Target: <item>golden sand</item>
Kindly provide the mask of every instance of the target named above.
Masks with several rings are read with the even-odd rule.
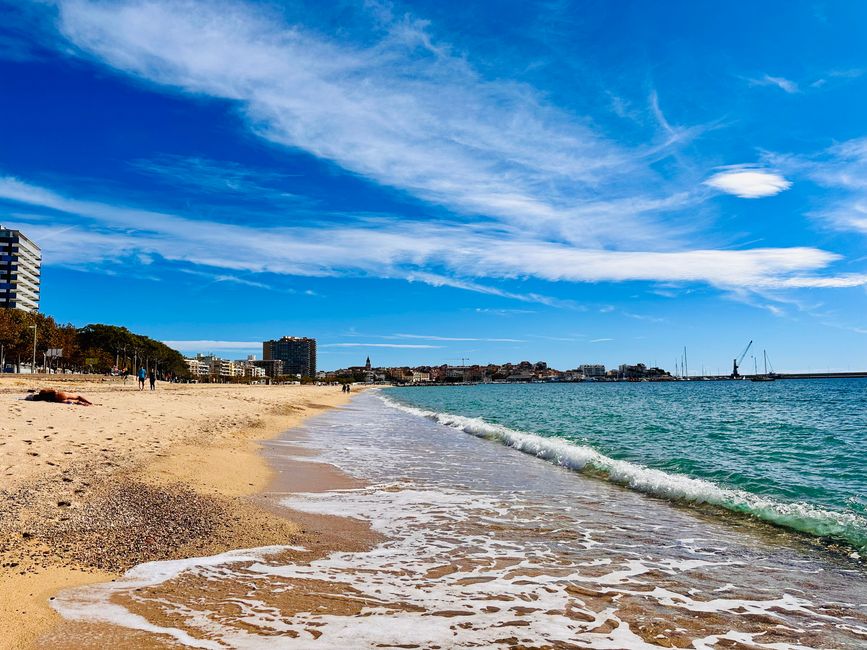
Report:
[[[67,586],[109,580],[142,561],[220,552],[234,548],[284,543],[299,527],[253,504],[246,496],[262,491],[274,475],[259,451],[258,441],[278,435],[310,415],[349,400],[337,387],[197,385],[158,384],[158,390],[139,392],[133,382],[82,378],[24,378],[15,376],[0,378],[0,498],[0,647],[31,647],[35,639],[59,619],[48,605],[50,595]],[[83,394],[95,404],[90,407],[22,401],[28,389],[45,387]],[[184,513],[180,526],[174,512]]]

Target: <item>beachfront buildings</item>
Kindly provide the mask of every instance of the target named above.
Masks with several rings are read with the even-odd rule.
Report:
[[[263,341],[263,360],[267,362],[278,360],[283,363],[282,374],[289,375],[294,375],[300,378],[307,377],[312,378],[316,376],[316,339],[304,337],[293,337],[285,336],[279,339]]]
[[[618,369],[608,370],[601,364],[584,364],[572,370],[559,370],[549,367],[545,361],[478,365],[405,366],[380,368],[373,367],[369,360],[365,365],[318,373],[316,378],[321,381],[333,381],[367,383],[391,383],[400,385],[421,384],[500,383],[580,382],[585,381],[668,381],[672,379],[667,371],[640,363],[635,365],[623,364]]]
[[[0,225],[0,308],[12,308],[35,313],[39,309],[41,264],[42,260],[40,248],[20,231],[6,228]]]
[[[223,381],[235,378],[249,377],[255,379],[265,378],[266,374],[265,368],[257,365],[255,359],[240,360],[234,361],[211,355],[198,354],[195,358],[185,358],[190,374],[193,378],[203,381]]]
[[[606,373],[606,367],[602,364],[581,364],[578,368],[585,378],[605,377]]]

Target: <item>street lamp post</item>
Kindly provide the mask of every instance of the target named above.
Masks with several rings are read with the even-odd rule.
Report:
[[[37,333],[37,325],[35,324],[29,327],[34,330],[32,361],[31,370],[31,374],[35,374],[36,370],[36,355]]]

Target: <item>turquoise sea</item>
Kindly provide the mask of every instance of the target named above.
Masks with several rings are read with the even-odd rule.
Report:
[[[504,443],[553,462],[663,498],[686,503],[709,504],[838,543],[863,555],[867,548],[867,379],[832,379],[765,382],[594,383],[497,385],[401,388],[385,391],[389,398],[443,424]]]

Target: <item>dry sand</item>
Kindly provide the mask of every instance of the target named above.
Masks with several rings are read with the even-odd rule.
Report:
[[[132,566],[145,561],[215,553],[231,549],[291,542],[302,533],[298,526],[256,504],[247,497],[262,491],[273,478],[273,472],[259,451],[258,440],[276,436],[309,415],[348,400],[338,387],[191,385],[158,384],[158,390],[138,392],[135,383],[78,377],[24,378],[7,376],[0,379],[0,526],[0,647],[31,647],[35,639],[58,620],[48,603],[51,594],[70,585],[110,580]],[[51,387],[82,394],[95,403],[90,407],[22,401],[29,388]]]

